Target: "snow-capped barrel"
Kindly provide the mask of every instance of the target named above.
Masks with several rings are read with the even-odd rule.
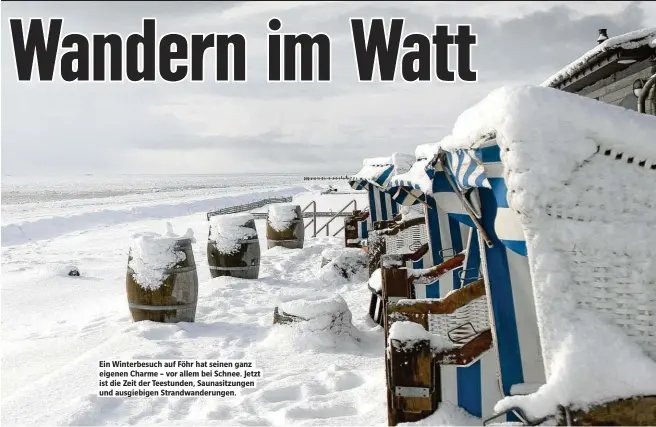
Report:
[[[304,223],[301,209],[299,205],[287,204],[275,204],[270,207],[267,216],[267,246],[269,249],[275,246],[281,246],[290,249],[296,249],[303,248],[304,242]]]
[[[198,279],[192,247],[194,239],[190,228],[184,236],[175,236],[169,223],[167,232],[164,236],[154,233],[144,233],[135,235],[129,251],[126,281],[126,287],[129,307],[134,321],[148,320],[163,323],[194,322],[198,297]]]
[[[258,235],[256,230],[254,217],[248,213],[237,213],[239,214],[217,215],[209,217],[210,226],[207,247],[207,256],[211,277],[228,276],[249,279],[257,279],[259,274],[260,260],[260,249]]]

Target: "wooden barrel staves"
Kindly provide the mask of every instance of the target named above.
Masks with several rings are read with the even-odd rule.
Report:
[[[300,206],[289,204],[277,204],[270,206],[267,217],[267,246],[269,249],[276,246],[281,246],[290,249],[296,249],[303,248],[304,242],[304,222]]]
[[[246,213],[225,215],[217,215],[209,217],[210,225],[207,247],[207,254],[211,277],[228,276],[249,279],[257,279],[259,275],[260,261],[260,246],[253,215]]]
[[[198,278],[192,248],[193,237],[169,237],[148,233],[137,237],[129,251],[126,284],[129,307],[134,321],[148,320],[163,323],[194,322],[195,318],[198,296]]]

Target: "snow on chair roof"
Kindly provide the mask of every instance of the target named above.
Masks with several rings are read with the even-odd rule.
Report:
[[[359,190],[365,188],[369,183],[379,187],[386,188],[391,178],[397,174],[406,172],[411,166],[414,160],[414,156],[403,153],[395,153],[389,157],[367,158],[363,160],[363,167],[358,173],[349,178],[349,182],[352,187]]]
[[[415,161],[407,172],[398,174],[391,178],[388,187],[392,188],[399,187],[399,191],[395,194],[395,200],[400,204],[409,206],[416,203],[423,198],[423,194],[427,192],[431,187],[432,172],[431,166],[436,148],[437,144],[433,143],[419,145],[415,150]]]
[[[638,49],[645,47],[656,47],[656,27],[649,27],[609,38],[592,49],[544,81],[541,86],[555,87],[567,79],[574,76],[588,66],[617,51]]]
[[[443,150],[474,149],[497,144],[502,148],[501,159],[507,167],[518,159],[505,157],[504,152],[525,146],[530,140],[535,148],[541,146],[551,158],[554,151],[569,152],[571,160],[585,159],[595,152],[598,146],[604,149],[611,149],[623,154],[624,159],[634,159],[637,165],[644,159],[650,168],[656,161],[656,145],[654,141],[656,118],[617,106],[603,103],[584,97],[550,88],[525,85],[502,87],[493,91],[479,103],[462,113],[457,120],[450,135],[438,144]],[[547,163],[547,158],[536,158],[537,163]]]

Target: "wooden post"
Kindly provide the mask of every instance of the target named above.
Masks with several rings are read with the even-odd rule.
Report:
[[[418,421],[436,410],[439,396],[435,391],[439,382],[434,366],[432,352],[429,341],[423,340],[417,342],[410,348],[390,341],[386,355],[386,374],[387,378],[388,422],[390,426],[394,426],[401,422]],[[388,314],[388,305],[393,305],[396,300],[412,298],[412,293],[402,255],[384,255],[381,260],[381,269],[384,327],[385,339],[388,343],[390,326],[397,320],[411,320],[400,317],[392,319]],[[416,315],[411,321],[418,323],[423,327],[427,328],[427,316]]]
[[[438,380],[439,372],[433,362],[430,341],[422,340],[417,342],[410,348],[391,342],[388,348],[389,355],[388,370],[388,425],[393,426],[403,422],[412,422],[420,420],[428,416],[436,410],[438,404],[441,399]]]
[[[411,298],[412,294],[410,289],[408,280],[407,269],[403,268],[404,264],[402,255],[383,255],[381,261],[382,301],[383,299],[383,320],[385,339],[387,341],[390,324],[388,319],[387,310],[388,303],[397,301],[401,299]]]

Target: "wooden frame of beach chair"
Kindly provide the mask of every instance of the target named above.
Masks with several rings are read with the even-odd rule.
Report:
[[[489,146],[475,152],[475,158],[463,157],[463,152],[453,153],[440,152],[435,159],[436,178],[447,180],[448,186],[443,186],[445,192],[450,189],[461,200],[468,194],[468,203],[461,203],[461,214],[466,213],[469,218],[478,221],[468,223],[478,230],[481,270],[486,282],[490,307],[490,320],[492,324],[497,356],[500,397],[512,395],[512,388],[536,387],[546,382],[529,266],[521,225],[511,212],[506,201],[505,184],[498,146]],[[444,200],[439,191],[435,196],[438,202],[454,203],[453,196]],[[522,417],[514,412],[508,415],[508,421],[517,421]],[[493,405],[489,405],[483,416],[490,416]],[[467,216],[460,216],[463,221],[467,221]],[[466,188],[465,183],[476,184]]]
[[[526,259],[510,251],[497,237],[492,226],[483,219],[495,218],[496,203],[487,202],[482,216],[478,190],[469,191],[468,197],[463,203],[463,195],[457,193],[439,164],[435,164],[432,174],[432,194],[423,200],[436,205],[437,209],[426,209],[429,222],[436,231],[448,230],[445,234],[457,235],[453,222],[459,223],[462,235],[469,233],[467,248],[468,258],[466,265],[451,277],[447,274],[442,276],[441,284],[429,284],[439,289],[436,296],[435,290],[428,295],[417,295],[414,283],[399,295],[387,293],[387,298],[432,298],[415,303],[420,306],[441,297],[451,297],[458,294],[464,286],[483,277],[487,288],[486,297],[495,351],[485,353],[469,367],[456,367],[443,364],[440,370],[440,398],[455,403],[473,415],[483,417],[493,414],[493,406],[503,396],[509,394],[511,386],[531,382],[543,383],[543,370],[530,284],[530,275]],[[402,266],[389,260],[385,263],[389,270],[400,270],[396,273],[384,272],[384,278],[393,273],[403,277]],[[505,276],[491,275],[486,260],[493,258],[493,265],[506,272]],[[457,247],[457,243],[443,236],[432,241]],[[518,309],[523,322],[528,317],[528,321],[518,327],[515,317]],[[396,303],[391,300],[387,305],[388,318]],[[412,183],[406,183],[409,190],[418,196],[417,187],[413,188]],[[526,333],[526,324],[536,332],[533,337]],[[514,302],[529,300],[518,308],[514,306]],[[520,418],[510,415],[509,420]],[[521,334],[522,346],[518,345]],[[491,288],[490,275],[494,283]],[[509,366],[515,369],[508,372]],[[429,414],[425,412],[420,418]]]
[[[428,242],[427,230],[425,217],[417,217],[405,220],[400,216],[391,221],[380,221],[374,224],[374,230],[371,234],[370,247],[370,276],[381,267],[381,258],[389,253],[400,256],[404,265],[416,267],[430,266],[430,248]],[[368,287],[371,292],[371,297],[369,309],[369,315],[377,324],[384,326],[384,301],[382,295],[382,287],[372,287],[370,283]]]
[[[404,267],[399,256],[387,256],[383,261],[382,279],[383,283],[383,298],[387,303],[385,309],[385,340],[389,343],[386,353],[386,371],[388,394],[388,425],[396,425],[401,422],[417,421],[431,414],[445,397],[442,378],[445,366],[451,368],[473,366],[492,346],[492,335],[488,312],[484,280],[479,277],[441,299],[413,299],[415,284],[434,282],[459,270],[466,271],[468,255],[459,253],[437,266],[428,269],[414,270]],[[433,349],[429,340],[423,339],[406,342],[401,338],[391,336],[390,331],[394,323],[400,321],[417,323],[425,330],[439,335],[450,342],[454,348],[438,351]]]
[[[427,241],[425,221],[423,218],[416,218],[411,221],[404,221],[400,211],[400,204],[393,199],[393,193],[388,186],[389,180],[394,173],[398,172],[395,157],[399,156],[404,157],[408,156],[395,153],[392,157],[392,162],[378,162],[379,159],[364,159],[362,171],[350,178],[349,183],[355,190],[368,190],[369,207],[368,216],[354,216],[346,219],[345,232],[346,247],[359,245],[366,240],[366,250],[369,256],[369,273],[370,277],[379,267],[381,256],[389,252],[405,255],[409,264],[420,266],[424,266],[424,258],[428,251],[425,245]],[[369,285],[371,293],[369,316],[377,323],[382,325],[382,302],[380,289],[374,289]]]
[[[391,195],[385,191],[384,187],[390,176],[394,172],[395,166],[390,164],[368,165],[367,161],[376,159],[365,159],[361,171],[349,178],[349,185],[355,190],[366,190],[368,195],[368,207],[363,211],[357,211],[345,219],[345,247],[362,247],[370,253],[369,234],[374,228],[375,222],[393,220],[398,214],[398,204],[393,201]]]

